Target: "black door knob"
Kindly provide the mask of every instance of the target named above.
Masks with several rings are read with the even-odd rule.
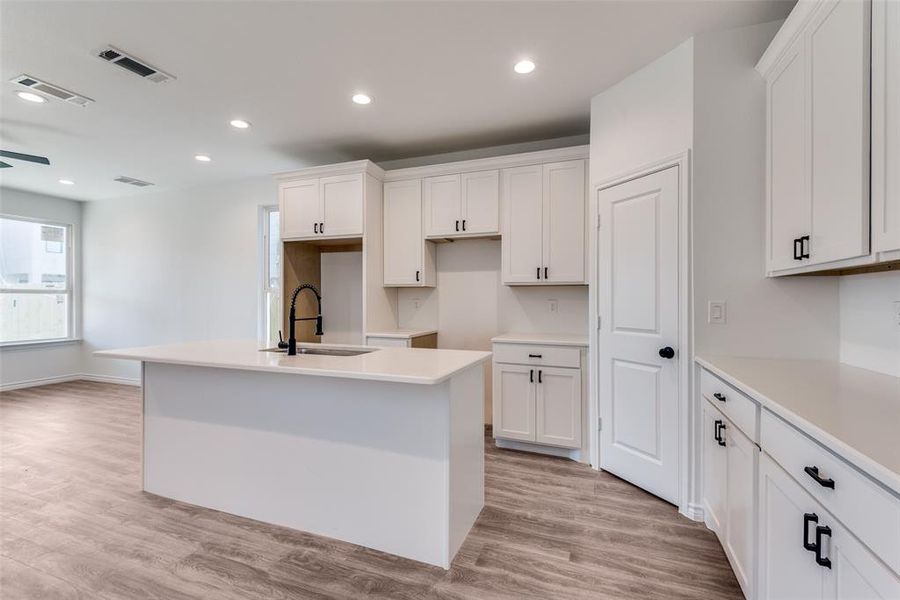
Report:
[[[659,349],[659,356],[663,358],[670,359],[674,358],[675,352],[673,348],[666,346],[666,347]]]

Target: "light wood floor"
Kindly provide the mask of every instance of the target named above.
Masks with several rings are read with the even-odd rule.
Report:
[[[614,477],[569,461],[495,449],[486,438],[486,506],[449,571],[325,538],[175,502],[139,491],[140,394],[137,388],[81,382],[0,393],[0,596],[5,600],[57,598],[261,599],[292,598],[330,599],[385,598],[404,600],[475,599],[541,600],[595,598],[712,599],[741,598],[739,587],[715,538],[705,527],[678,515],[671,506]]]

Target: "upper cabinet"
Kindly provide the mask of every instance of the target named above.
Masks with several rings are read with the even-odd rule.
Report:
[[[337,239],[362,237],[364,233],[365,202],[367,191],[371,192],[373,183],[379,184],[383,172],[375,165],[367,160],[324,167],[316,167],[279,175],[279,206],[281,214],[281,237],[285,240],[309,240],[323,238]]]
[[[502,196],[503,226],[501,254],[503,281],[507,285],[586,284],[585,261],[586,186],[585,160],[571,160],[562,162],[508,168],[502,171]]]
[[[435,287],[435,254],[433,242],[425,241],[423,235],[422,192],[422,181],[418,179],[384,183],[384,287]]]
[[[897,173],[898,126],[900,51],[897,2],[882,0],[823,0],[798,3],[757,66],[767,83],[767,219],[766,272],[771,276],[820,271],[842,270],[900,258],[900,237],[900,177]]]
[[[424,210],[424,235],[428,238],[446,238],[490,236],[499,234],[499,170],[488,170],[484,171],[426,177],[423,181]]]

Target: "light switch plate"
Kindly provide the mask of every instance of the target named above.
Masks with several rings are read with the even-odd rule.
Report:
[[[708,324],[726,324],[726,301],[710,301],[708,304]]]
[[[559,308],[558,301],[559,300],[552,299],[548,300],[548,312],[550,313],[554,313],[554,314],[559,312]]]

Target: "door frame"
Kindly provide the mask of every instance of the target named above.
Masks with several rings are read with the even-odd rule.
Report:
[[[601,325],[599,310],[599,290],[602,283],[599,278],[599,262],[597,253],[600,223],[599,191],[674,167],[678,168],[679,183],[678,218],[679,222],[678,275],[678,354],[680,361],[678,370],[677,431],[678,511],[694,521],[703,521],[703,511],[698,499],[696,487],[700,466],[695,463],[700,456],[694,447],[692,433],[697,431],[697,407],[691,402],[694,376],[693,361],[693,301],[692,254],[693,244],[691,223],[692,207],[692,169],[690,148],[682,152],[644,165],[638,168],[591,185],[590,217],[589,272],[590,353],[594,357],[590,360],[589,405],[589,418],[590,428],[589,443],[591,467],[600,472],[599,423],[599,330]]]

